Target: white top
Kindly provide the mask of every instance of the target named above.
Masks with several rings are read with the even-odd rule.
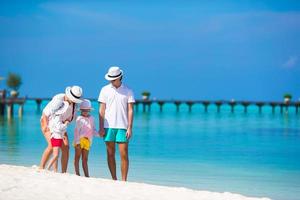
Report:
[[[122,84],[119,88],[115,88],[112,84],[108,84],[102,88],[100,93],[99,96],[98,101],[106,104],[105,116],[104,123],[104,128],[116,128],[127,129],[128,127],[128,103],[134,103],[135,101],[134,96],[132,90],[128,88],[124,85]]]
[[[68,126],[63,123],[62,118],[63,117],[62,115],[58,115],[52,114],[49,118],[49,122],[48,126],[50,130],[51,136],[51,138],[59,139],[63,139],[64,134],[66,131],[67,127]]]
[[[43,110],[43,114],[49,117],[53,114],[54,114],[54,105],[55,101],[64,101],[65,94],[63,93],[55,95],[52,99],[46,106]],[[75,118],[76,120],[76,106],[73,104],[73,105],[70,105],[69,106],[65,113],[62,116],[62,121],[64,122],[66,120],[73,121]],[[72,120],[72,116],[73,106],[74,105],[74,115]]]

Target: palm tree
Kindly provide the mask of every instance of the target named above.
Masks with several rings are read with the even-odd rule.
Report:
[[[20,87],[22,83],[21,77],[17,74],[11,73],[9,73],[7,78],[6,83],[9,89],[10,87],[11,91],[11,96],[15,97],[18,96],[18,90]]]
[[[143,100],[148,100],[150,95],[151,95],[151,93],[147,91],[143,91],[142,94]]]
[[[2,91],[0,86],[0,99],[3,98],[4,98],[5,94],[5,90],[3,89]],[[1,87],[1,82],[6,78],[0,76],[0,85]]]
[[[292,98],[292,95],[288,93],[284,94],[283,98],[284,96],[284,101],[285,103],[289,103]]]
[[[5,78],[0,76],[0,81],[4,80]]]

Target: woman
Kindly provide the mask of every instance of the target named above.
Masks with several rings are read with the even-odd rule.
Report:
[[[65,101],[69,103],[69,105],[66,111],[63,115],[63,121],[67,121],[71,122],[76,118],[75,113],[76,115],[76,104],[81,103],[82,101],[81,96],[82,98],[82,88],[78,86],[73,86],[71,87],[67,87],[65,91],[65,93],[61,93],[54,96],[51,101],[47,104],[43,111],[41,119],[41,128],[48,145],[44,151],[44,152],[41,159],[40,166],[41,169],[44,169],[47,162],[52,152],[52,146],[50,141],[51,135],[48,125],[49,123],[49,117],[54,111],[54,102],[61,101]],[[67,169],[69,154],[69,144],[67,132],[64,134],[62,148],[61,147],[62,152],[61,163],[62,169],[62,173],[66,173]]]

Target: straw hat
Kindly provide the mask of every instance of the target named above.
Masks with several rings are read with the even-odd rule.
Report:
[[[123,71],[118,67],[117,66],[114,66],[110,67],[106,75],[105,74],[105,79],[109,81],[115,80],[119,78],[123,75]]]
[[[78,86],[71,86],[73,87],[68,87],[65,89],[65,93],[69,100],[70,99],[72,102],[77,103],[81,103],[82,101],[81,97],[82,95],[82,88]]]
[[[91,101],[90,101],[87,99],[83,99],[82,103],[80,105],[80,110],[92,110],[93,109],[91,105]]]

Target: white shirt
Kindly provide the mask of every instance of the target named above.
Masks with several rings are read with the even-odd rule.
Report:
[[[62,118],[63,117],[62,115],[58,115],[52,114],[49,118],[49,122],[48,126],[50,130],[51,136],[51,138],[59,139],[63,139],[64,134],[66,131],[67,127],[68,126],[63,123]]]
[[[108,84],[101,89],[99,96],[98,101],[106,104],[104,123],[104,128],[112,128],[127,129],[128,127],[128,103],[134,103],[135,101],[134,96],[132,90],[128,88],[124,85],[122,84],[119,88],[115,88],[112,84]]]
[[[55,100],[64,101],[65,94],[62,93],[60,94],[55,95],[52,99],[46,106],[43,110],[43,114],[49,117],[54,114],[53,104]],[[73,105],[69,105],[68,109],[66,111],[62,116],[62,121],[69,120],[69,121],[73,121],[75,118],[76,120],[76,108],[74,105],[74,112],[73,109]],[[74,113],[73,119],[72,118],[72,110]]]

